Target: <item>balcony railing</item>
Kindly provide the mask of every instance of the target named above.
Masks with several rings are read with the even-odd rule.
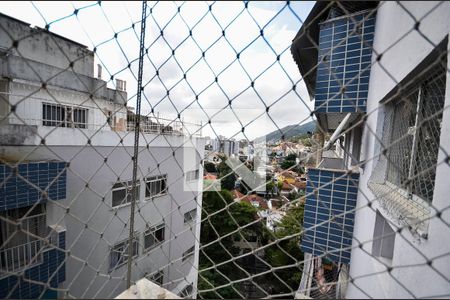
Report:
[[[201,136],[201,124],[198,124],[190,122],[180,121],[157,117],[151,117],[141,116],[141,123],[140,121],[141,132],[146,133],[163,134],[178,135],[197,136]],[[127,123],[127,131],[134,131],[135,127],[135,115],[130,115],[132,116],[128,116]]]
[[[42,240],[36,240],[20,245],[16,246],[6,249],[0,251],[0,274],[5,273],[16,272],[24,268],[26,268],[42,263],[42,254],[41,250],[42,246]]]
[[[190,122],[179,121],[159,118],[154,118],[155,122],[149,122],[141,121],[141,132],[149,134],[159,134],[178,135],[195,136],[200,137],[202,125]],[[81,130],[84,129],[106,131],[115,131],[117,132],[134,131],[135,125],[132,119],[127,122],[125,126],[119,125],[108,124],[105,119],[105,123],[80,123],[74,124],[73,122],[67,126],[67,121],[55,122],[55,126],[45,126],[50,128],[52,127],[73,128]],[[19,118],[15,116],[10,116],[6,118],[10,124],[37,126],[43,126],[43,119],[27,118]]]

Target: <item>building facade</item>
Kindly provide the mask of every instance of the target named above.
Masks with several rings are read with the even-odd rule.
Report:
[[[309,169],[302,249],[305,253],[305,266],[299,293],[315,298],[327,296],[354,298],[411,298],[450,295],[450,260],[448,256],[450,241],[449,215],[444,211],[449,204],[447,179],[450,174],[448,155],[450,148],[450,117],[448,107],[450,100],[449,66],[448,62],[450,22],[450,7],[448,2],[342,2],[338,4],[316,3],[295,39],[291,49],[315,106],[315,114],[320,125],[332,134],[325,150],[338,139],[343,149],[342,156],[331,159],[323,157],[317,168]],[[326,278],[317,275],[324,260],[332,261],[335,271]],[[322,288],[327,281],[331,283],[329,288]]]
[[[2,229],[0,296],[14,298],[64,297],[105,298],[115,297],[126,289],[127,248],[130,212],[134,134],[128,123],[126,84],[122,80],[118,89],[108,88],[106,82],[94,76],[94,52],[73,41],[4,15],[0,15],[0,209]],[[195,137],[188,139],[172,127],[159,126],[165,130],[144,130],[140,137],[138,168],[138,199],[134,218],[135,238],[133,256],[132,281],[145,277],[174,292],[185,294],[196,289],[197,281],[199,236],[200,232],[202,160],[204,151],[204,139]],[[21,228],[32,221],[33,227],[13,236],[18,227],[13,225],[21,223]]]

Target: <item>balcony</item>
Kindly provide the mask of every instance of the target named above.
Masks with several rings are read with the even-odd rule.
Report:
[[[329,19],[320,24],[318,66],[315,87],[315,112],[320,122],[328,129],[335,129],[347,113],[352,113],[352,122],[358,115],[366,112],[366,106],[371,65],[372,48],[375,26],[375,16],[370,14],[366,11]]]
[[[0,268],[0,274],[6,274],[20,271],[26,267],[37,265],[42,263],[42,254],[40,251],[42,247],[42,240],[36,240],[28,243],[6,249],[0,251],[0,257],[1,261]]]
[[[201,133],[202,125],[194,123],[182,121],[172,120],[166,118],[156,117],[142,116],[141,114],[140,127],[142,133],[153,134],[183,135],[190,136],[195,136],[200,137]],[[136,115],[129,112],[127,119],[127,131],[134,131],[135,127]]]
[[[354,221],[359,177],[359,173],[349,173],[345,170],[333,169],[310,168],[308,171],[307,192],[305,205],[304,222],[304,235],[302,239],[301,246],[302,250],[315,256],[322,256],[336,263],[349,263],[351,250]]]
[[[65,228],[58,226],[49,226],[47,232],[48,234],[41,239],[0,251],[1,264],[0,277],[0,298],[38,298],[44,292],[44,288],[47,284],[52,288],[57,288],[59,284],[65,280]],[[31,283],[30,281],[35,281],[43,283],[41,284]],[[45,237],[49,237],[48,243],[44,242]],[[17,276],[23,272],[23,279]]]

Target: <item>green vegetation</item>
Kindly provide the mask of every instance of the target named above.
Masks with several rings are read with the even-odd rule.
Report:
[[[205,170],[210,173],[214,173],[217,172],[216,165],[214,163],[210,162],[205,162],[204,165]]]
[[[227,156],[220,156],[221,161],[217,166],[219,174],[218,173],[218,178],[220,178],[221,182],[221,188],[226,190],[230,190],[234,189],[235,183],[235,182],[237,178],[235,174],[229,166],[225,163],[226,157]]]
[[[291,289],[295,291],[297,289],[301,279],[302,269],[302,265],[295,265],[303,260],[303,254],[299,247],[301,240],[299,234],[293,238],[283,240],[276,244],[267,248],[265,260],[273,267],[280,267],[290,265],[294,266],[275,271],[275,274],[281,278],[288,286],[285,285],[272,274],[268,275],[266,280],[271,280],[272,284],[272,293],[274,294],[289,293]],[[286,214],[278,225],[275,235],[278,240],[301,232],[303,221],[304,206],[298,202],[298,205],[290,207]]]
[[[236,233],[226,236],[240,227],[248,224],[254,221],[256,217],[256,209],[251,205],[245,202],[238,203],[234,202],[231,193],[225,189],[219,192],[203,192],[203,215],[210,216],[207,220],[202,221],[201,236],[201,245],[208,245],[201,250],[199,266],[200,268],[198,286],[200,290],[206,290],[229,283],[230,280],[235,280],[248,277],[238,266],[238,262],[234,261],[226,263],[210,270],[200,271],[212,266],[226,261],[239,255],[240,249],[234,246],[234,241],[241,240],[241,233],[244,237],[254,235],[261,236],[265,236],[265,228],[260,221]],[[215,291],[200,293],[200,298],[236,298],[241,296],[230,286],[228,286]],[[222,237],[221,241],[218,237]]]
[[[253,278],[253,282],[259,285],[272,294],[290,293],[296,290],[301,279],[302,265],[296,265],[303,260],[303,254],[300,249],[300,236],[295,234],[300,233],[303,221],[303,205],[299,204],[291,206],[276,228],[275,232],[269,231],[265,225],[265,219],[258,219],[257,209],[247,202],[235,203],[230,190],[234,188],[234,183],[237,177],[225,163],[225,157],[221,157],[221,161],[217,166],[218,176],[221,180],[221,191],[204,191],[203,194],[201,235],[200,242],[203,247],[200,253],[198,287],[199,291],[212,289],[214,290],[199,293],[198,298],[239,298],[243,295],[249,297],[264,297],[257,292],[248,294],[244,284],[240,283],[228,285],[232,281],[248,278],[248,273],[257,274],[271,269],[267,264],[273,267],[287,267]],[[249,249],[237,247],[236,242],[241,241],[243,236],[250,242],[252,237],[259,237],[257,248],[279,241],[261,251],[262,258],[266,263],[258,263],[256,256],[252,254],[238,260],[234,259]],[[276,196],[275,189],[276,184],[281,191],[282,182],[275,183],[268,175],[266,189],[272,192],[271,197]],[[245,193],[248,189],[245,183],[241,183],[241,191]],[[291,155],[287,157],[295,164],[295,155]],[[284,240],[282,239],[293,235],[297,236]],[[252,284],[250,279],[244,283]],[[291,195],[298,198],[301,194]],[[245,226],[251,223],[255,223],[250,226]]]

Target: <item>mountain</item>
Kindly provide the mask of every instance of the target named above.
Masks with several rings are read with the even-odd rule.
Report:
[[[276,142],[280,140],[283,133],[285,139],[296,136],[299,136],[307,133],[308,131],[313,133],[315,131],[316,127],[316,123],[317,122],[313,121],[308,122],[308,123],[300,125],[289,125],[284,127],[279,130],[274,130],[276,131],[271,132],[264,136],[259,137],[254,141],[259,141],[265,138],[267,142]]]

